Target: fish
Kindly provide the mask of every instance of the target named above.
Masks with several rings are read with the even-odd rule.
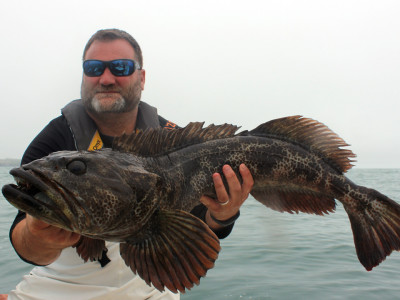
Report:
[[[204,126],[204,122],[193,122],[182,128],[172,130],[150,129],[116,137],[111,148],[106,148],[96,151],[59,151],[10,171],[17,184],[7,184],[2,189],[3,196],[15,207],[49,224],[80,234],[82,239],[74,246],[84,261],[99,259],[106,248],[105,241],[120,242],[120,255],[127,265],[147,283],[162,291],[166,288],[176,293],[190,290],[214,266],[221,248],[218,238],[205,223],[190,212],[199,202],[202,195],[217,198],[211,175],[217,172],[223,176],[222,167],[226,164],[231,166],[242,183],[238,167],[243,163],[248,167],[255,181],[250,194],[268,208],[281,212],[326,215],[335,211],[336,201],[341,202],[350,220],[356,252],[360,263],[369,271],[382,262],[392,251],[400,249],[400,204],[375,190],[355,184],[344,175],[353,166],[355,155],[344,140],[322,123],[312,119],[297,115],[272,120],[262,124],[252,130],[239,131],[239,126],[228,124]],[[225,177],[224,184],[229,190]]]

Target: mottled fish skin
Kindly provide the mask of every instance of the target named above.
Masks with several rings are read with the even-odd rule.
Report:
[[[280,191],[285,192],[308,193],[318,195],[322,194],[334,197],[334,193],[331,189],[333,175],[346,178],[328,165],[319,157],[310,153],[301,147],[295,147],[287,142],[267,138],[246,136],[239,136],[227,139],[212,141],[186,148],[169,154],[168,159],[156,164],[164,167],[168,163],[168,168],[164,169],[165,174],[162,175],[166,180],[174,195],[177,208],[187,210],[193,207],[198,201],[200,195],[207,194],[215,197],[215,191],[210,176],[215,172],[221,172],[223,164],[229,164],[240,177],[238,170],[242,162],[251,170],[255,183],[252,192],[263,191],[268,194]],[[155,172],[163,172],[160,170],[151,170]],[[165,159],[161,156],[160,161]],[[184,181],[184,188],[181,187]]]
[[[18,208],[53,225],[82,234],[83,238],[77,246],[77,251],[85,261],[99,258],[104,247],[104,240],[121,242],[121,254],[127,265],[147,282],[160,290],[167,288],[175,292],[189,289],[200,280],[213,265],[220,249],[217,237],[204,223],[189,213],[197,205],[202,194],[216,197],[211,174],[221,172],[223,164],[230,164],[240,179],[239,165],[245,163],[252,174],[255,182],[251,194],[259,201],[270,208],[282,212],[297,213],[302,212],[323,215],[335,210],[335,198],[342,203],[350,219],[358,258],[367,270],[371,270],[386,258],[394,250],[400,250],[400,206],[394,201],[372,189],[356,185],[342,174],[352,167],[353,152],[343,148],[348,145],[324,125],[314,120],[294,116],[266,122],[253,130],[236,134],[238,127],[227,124],[203,128],[203,123],[192,123],[184,128],[171,131],[155,129],[115,138],[113,149],[104,149],[94,152],[81,152],[61,151],[11,171],[20,186],[6,185],[3,189],[3,193],[9,202]]]

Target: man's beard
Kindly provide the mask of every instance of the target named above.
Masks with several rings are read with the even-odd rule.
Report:
[[[85,86],[84,82],[82,82],[81,91],[81,97],[86,108],[89,111],[96,114],[109,113],[120,113],[127,112],[131,111],[136,108],[140,101],[141,97],[141,86],[139,80],[129,86],[124,90],[115,86],[100,86],[93,89],[90,89]],[[111,94],[107,94],[108,91],[118,92],[119,94],[115,93]],[[112,97],[112,99],[106,100],[105,99],[109,98]]]

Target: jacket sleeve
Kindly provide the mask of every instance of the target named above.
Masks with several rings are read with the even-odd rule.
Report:
[[[24,154],[22,159],[21,164],[25,164],[48,155],[54,152],[64,150],[76,150],[76,146],[73,137],[66,120],[62,115],[49,123],[34,139],[30,144],[26,150]]]

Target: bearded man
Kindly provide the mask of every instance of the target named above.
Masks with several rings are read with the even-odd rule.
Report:
[[[155,108],[141,101],[141,94],[145,84],[145,74],[141,49],[135,39],[125,31],[115,29],[97,31],[87,43],[83,55],[83,73],[81,91],[81,100],[72,101],[63,108],[61,116],[51,121],[38,135],[28,147],[22,159],[22,165],[43,157],[53,152],[64,150],[97,150],[103,147],[111,147],[114,137],[140,129],[163,127],[167,130],[172,130],[177,126],[160,116]],[[106,242],[108,253],[104,251],[101,260],[86,263],[79,257],[73,247],[80,239],[79,235],[50,225],[36,219],[20,210],[10,230],[11,242],[21,259],[36,266],[10,294],[8,299],[179,299],[179,295],[168,291],[161,292],[146,283],[126,266],[119,253],[119,243]],[[219,238],[224,238],[230,234],[233,224],[224,225],[224,220],[231,220],[238,214],[240,207],[248,196],[253,184],[252,176],[245,166],[241,164],[240,171],[243,181],[242,185],[229,165],[222,168],[231,192],[227,192],[219,174],[213,174],[218,200],[204,196],[200,199],[202,203],[193,209],[192,213],[207,223]]]

